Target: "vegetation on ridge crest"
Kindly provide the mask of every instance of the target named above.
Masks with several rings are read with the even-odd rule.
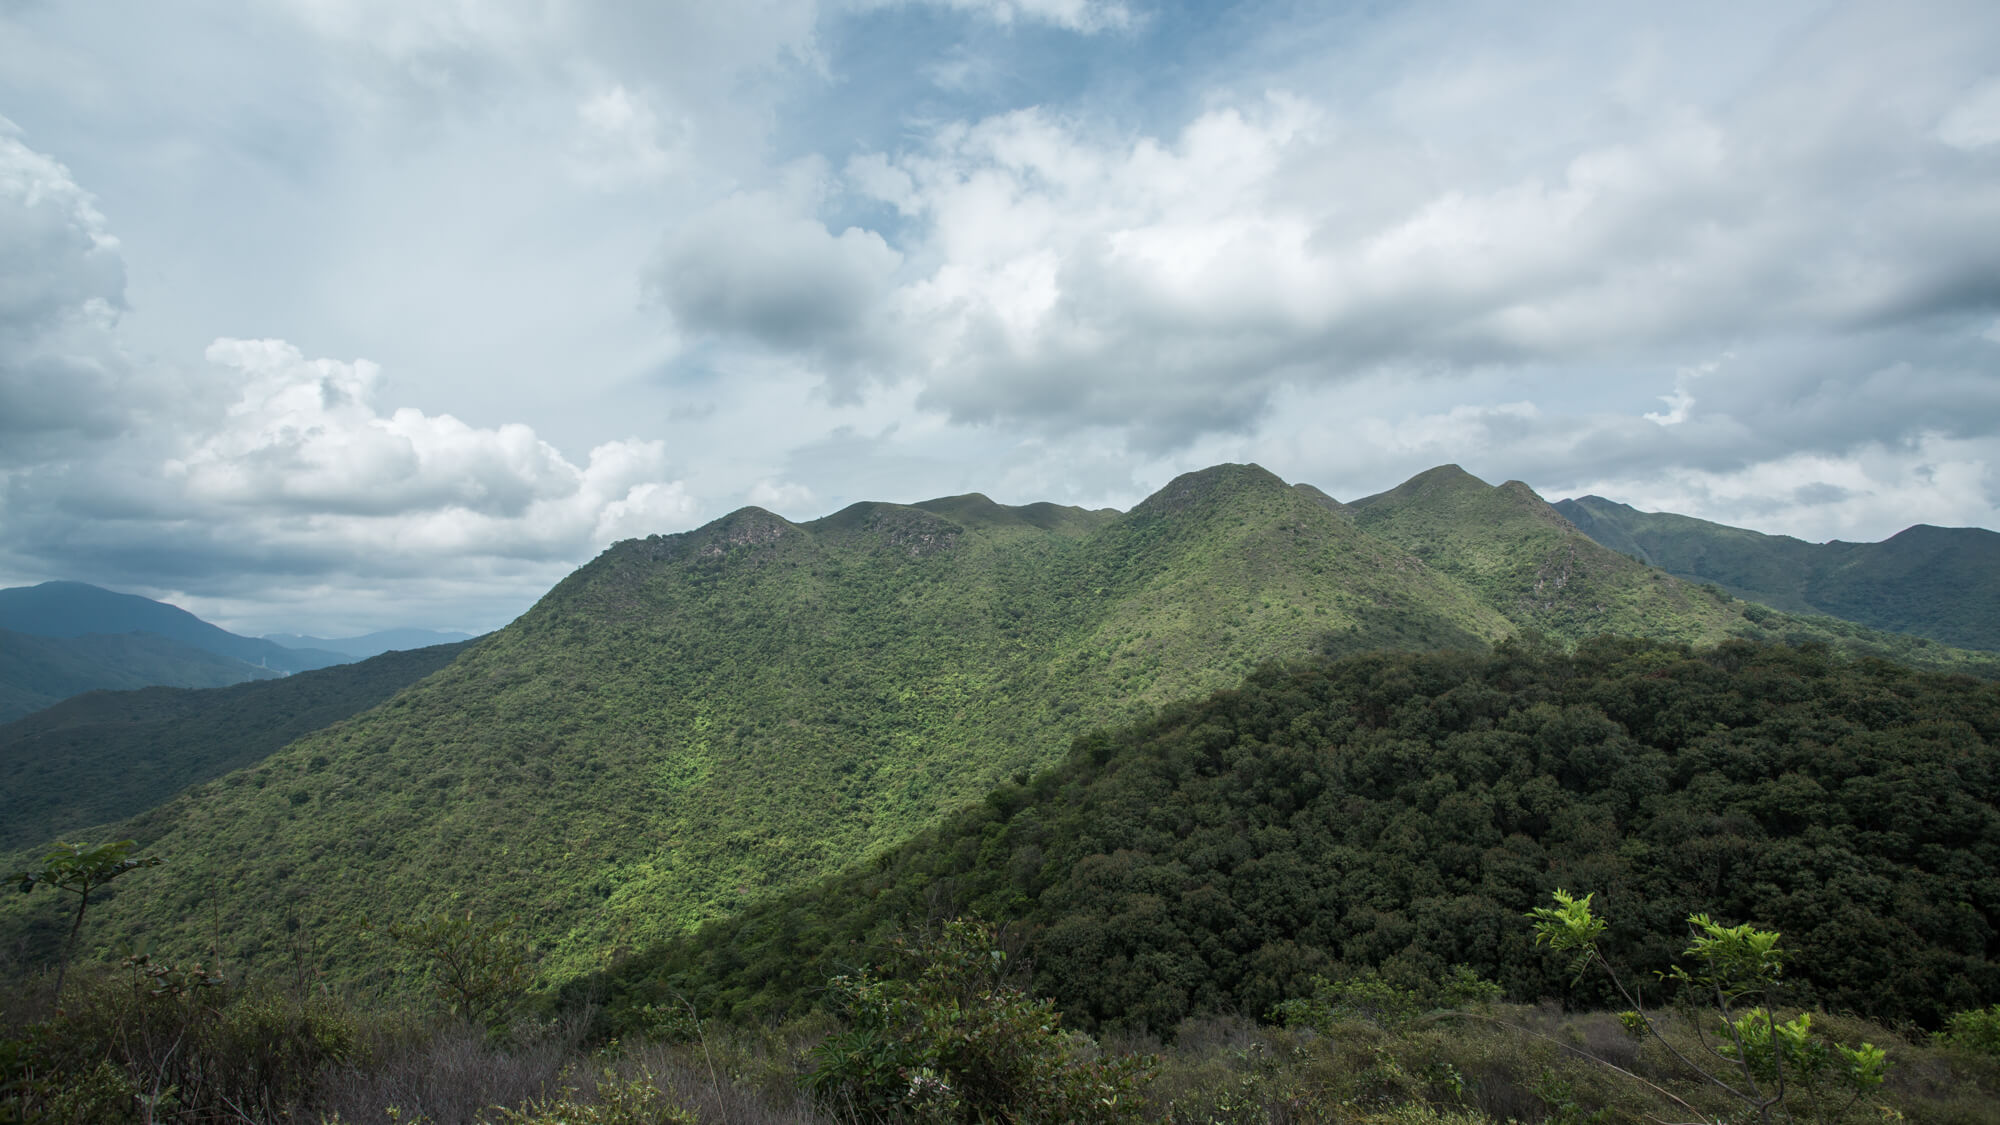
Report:
[[[622,542],[568,578],[514,625],[475,644],[453,665],[364,714],[301,739],[253,767],[209,782],[108,832],[175,855],[181,878],[113,896],[92,928],[107,948],[143,934],[185,949],[219,946],[229,963],[268,972],[307,934],[334,980],[382,979],[381,969],[351,937],[361,917],[420,916],[446,909],[519,920],[549,978],[559,981],[887,849],[998,784],[1055,763],[1075,733],[1234,683],[1260,662],[1375,649],[1477,648],[1526,628],[1572,642],[1609,622],[1707,642],[1765,627],[1747,606],[1639,569],[1565,584],[1553,615],[1536,608],[1534,585],[1548,557],[1595,549],[1523,488],[1486,489],[1512,517],[1484,522],[1431,521],[1442,538],[1428,546],[1411,539],[1412,505],[1395,515],[1381,498],[1348,511],[1253,466],[1221,466],[1181,477],[1125,515],[1037,506],[1015,510],[964,496],[912,505],[862,504],[805,525],[749,508],[689,533]],[[9,948],[42,919],[14,904],[0,913]],[[1768,629],[1794,639],[1829,636],[1810,624],[1767,613]]]

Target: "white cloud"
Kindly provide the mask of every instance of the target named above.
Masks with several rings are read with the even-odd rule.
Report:
[[[608,538],[671,529],[748,499],[802,518],[851,501],[983,490],[1005,499],[1129,504],[1182,468],[1246,458],[1352,497],[1444,461],[1546,488],[1659,486],[1668,500],[1761,527],[1751,491],[1772,488],[1790,528],[1838,534],[1897,517],[1991,523],[1975,494],[2000,417],[1991,353],[2000,311],[1993,12],[1976,0],[1685,6],[1635,21],[1628,6],[1569,3],[1528,21],[1506,5],[1248,6],[1214,21],[1126,0],[753,0],[727,5],[604,5],[545,0],[290,0],[275,6],[135,7],[113,28],[68,5],[29,5],[0,34],[0,94],[36,140],[0,150],[0,566],[216,577],[171,587],[211,600],[253,585],[281,599],[394,601],[394,587],[451,566],[472,598],[531,595]],[[280,337],[302,346],[240,344],[209,365],[201,349],[217,337]]]
[[[0,464],[47,453],[48,442],[66,436],[110,436],[125,426],[133,394],[127,362],[115,339],[116,321],[124,305],[125,269],[119,246],[94,203],[63,164],[27,146],[12,123],[0,117],[0,436]]]
[[[588,184],[611,189],[650,183],[667,175],[688,158],[684,150],[688,128],[684,122],[677,122],[670,128],[664,123],[649,98],[616,83],[582,101],[577,108],[578,130],[571,154],[577,175]]]
[[[236,514],[281,539],[304,533],[326,539],[328,551],[384,551],[426,557],[472,552],[539,558],[574,557],[618,537],[655,532],[684,523],[696,507],[678,481],[666,481],[665,449],[661,442],[615,441],[594,448],[585,466],[575,466],[523,424],[481,428],[407,407],[384,413],[375,405],[381,373],[374,363],[308,359],[286,342],[220,339],[208,348],[208,360],[233,372],[241,382],[241,396],[214,428],[167,465],[168,479],[180,483],[189,502]]]
[[[1659,397],[1670,408],[1664,412],[1647,412],[1642,417],[1661,426],[1675,426],[1686,422],[1696,401],[1692,391],[1692,385],[1695,380],[1714,374],[1721,366],[1722,361],[1716,360],[1695,366],[1681,368],[1675,375],[1673,393]]]
[[[1617,477],[1583,482],[1550,495],[1600,494],[1646,510],[1667,511],[1814,540],[1877,541],[1920,521],[1943,526],[1993,526],[2000,503],[2000,439],[1965,440],[1924,433],[1909,443],[1868,443],[1841,454],[1793,453],[1726,471],[1674,468],[1637,477]]]
[[[1667,410],[1639,411],[1661,426],[1685,426],[1695,406],[1690,379],[1706,355],[1895,330],[1916,341],[1943,319],[1993,313],[2000,254],[2000,198],[1983,168],[1942,158],[1913,125],[1958,96],[1942,78],[1903,84],[1886,112],[1888,71],[1856,65],[1854,53],[1885,35],[1857,8],[1791,44],[1772,40],[1782,64],[1745,68],[1745,86],[1674,103],[1643,73],[1658,66],[1659,44],[1647,41],[1631,66],[1607,65],[1619,115],[1569,121],[1548,144],[1479,166],[1390,129],[1357,125],[1353,107],[1326,96],[1220,96],[1171,133],[1129,133],[1039,107],[932,126],[907,150],[858,153],[843,167],[846,192],[790,201],[794,211],[714,209],[693,225],[706,263],[741,241],[750,266],[687,270],[677,296],[682,329],[789,350],[843,396],[861,379],[918,385],[921,404],[966,425],[1010,425],[1051,434],[1114,426],[1142,453],[1194,447],[1201,435],[1254,432],[1283,388],[1348,385],[1377,371],[1421,371],[1439,391],[1494,367],[1564,382],[1589,382],[1602,366],[1625,378],[1675,379]],[[1515,128],[1508,114],[1547,98],[1547,59],[1486,67],[1477,82],[1427,90],[1412,74],[1394,101],[1424,121],[1441,99],[1495,128]],[[893,207],[873,269],[858,266],[875,235],[848,226],[849,269],[828,268],[830,236],[798,213],[850,207],[855,198]],[[1909,409],[1877,401],[1873,429],[1917,433],[1933,396],[1920,390]],[[1896,41],[1901,59],[1964,54],[1965,46],[1911,33]],[[1740,365],[1742,418],[1762,423],[1754,389],[1790,390]],[[1823,376],[1830,390],[1871,378],[1861,363],[1839,362]],[[1824,106],[1803,97],[1815,74],[1837,78]],[[1944,376],[1912,366],[1907,382],[1921,389]],[[768,266],[783,255],[803,264],[797,278]],[[1869,362],[1923,362],[1912,351]]]
[[[751,487],[745,498],[748,504],[780,512],[803,512],[816,498],[812,489],[802,484],[783,480],[764,479],[759,481]]]
[[[1970,90],[1945,113],[1938,123],[1935,133],[1944,143],[1963,150],[1978,150],[2000,142],[2000,77],[1989,77]]]
[[[863,0],[863,7],[886,7],[901,3],[919,3],[971,13],[1006,27],[1015,23],[1042,23],[1068,31],[1089,34],[1132,28],[1139,21],[1131,7],[1119,0]]]
[[[380,368],[364,359],[351,364],[322,359],[309,361],[284,341],[218,340],[208,348],[207,359],[241,376],[241,398],[229,408],[223,427],[202,437],[188,455],[169,462],[169,474],[183,480],[191,498],[231,505],[364,514],[456,508],[498,516],[517,516],[535,501],[575,491],[578,474],[525,425],[476,430],[448,415],[432,417],[406,407],[383,417],[373,404]]]
[[[392,57],[405,60],[443,52],[525,52],[562,29],[564,5],[538,0],[286,0],[286,4],[304,23],[326,38],[360,44]]]

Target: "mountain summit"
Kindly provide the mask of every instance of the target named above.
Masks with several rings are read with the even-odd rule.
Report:
[[[473,643],[455,663],[370,710],[112,829],[204,878],[147,881],[93,912],[93,930],[110,942],[137,935],[206,950],[220,932],[232,963],[255,965],[276,958],[288,932],[312,934],[336,975],[355,976],[371,961],[352,941],[360,919],[450,905],[493,917],[519,917],[541,938],[546,967],[558,978],[884,850],[951,809],[1059,760],[1078,733],[1239,682],[1256,664],[1373,649],[1477,648],[1527,629],[1568,641],[1610,628],[1699,642],[1766,633],[1739,604],[1600,548],[1516,481],[1496,488],[1449,467],[1348,506],[1250,465],[1224,465],[1179,477],[1127,513],[996,503],[975,493],[912,504],[862,503],[805,524],[747,507],[690,532],[620,542],[564,580],[513,625]]]

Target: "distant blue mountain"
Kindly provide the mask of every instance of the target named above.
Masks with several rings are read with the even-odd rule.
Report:
[[[266,634],[263,639],[293,649],[330,651],[344,654],[354,659],[364,659],[391,651],[408,651],[471,639],[473,635],[461,632],[439,631],[410,628],[398,628],[344,638],[323,638],[293,634]]]
[[[214,654],[150,632],[96,633],[73,637],[47,637],[0,629],[0,723],[8,723],[85,692],[149,687],[210,688],[282,676],[282,672],[252,665],[232,657]]]
[[[150,633],[211,654],[230,657],[252,666],[287,673],[350,662],[352,658],[341,652],[290,648],[270,641],[233,634],[172,605],[79,582],[51,581],[34,586],[0,589],[0,629],[43,637],[74,638],[92,634]]]

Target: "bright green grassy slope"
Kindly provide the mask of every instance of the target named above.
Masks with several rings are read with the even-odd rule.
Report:
[[[1151,702],[1213,690],[1256,661],[1329,650],[1479,644],[1512,628],[1466,591],[1256,466],[1224,466],[1183,477],[1127,515],[1038,506],[1008,509],[972,495],[909,506],[864,503],[804,526],[749,508],[691,533],[620,543],[563,582],[514,625],[474,645],[460,661],[367,714],[299,741],[252,769],[223,777],[106,834],[136,836],[169,865],[127,880],[89,926],[99,947],[143,934],[162,948],[221,949],[228,964],[270,964],[294,924],[319,942],[335,975],[356,980],[376,958],[353,934],[362,915],[382,920],[447,903],[524,920],[556,978],[887,847],[1003,779],[1050,764],[1078,730],[1131,717]]]
[[[1914,526],[1881,543],[1811,543],[1787,536],[1768,535],[1669,513],[1647,513],[1594,495],[1559,502],[1555,508],[1601,544],[1682,577],[1717,584],[1733,594],[1789,612],[1836,616],[1875,628],[1919,635],[1950,645],[1985,650],[2000,650],[2000,534],[1985,529]]]
[[[465,647],[463,643],[385,654],[370,659],[275,679],[207,689],[161,687],[87,693],[0,727],[0,851],[35,846],[153,807],[185,787],[254,763],[297,738],[373,706],[448,663]]]
[[[1882,632],[1850,620],[1783,614],[1677,578],[1594,541],[1520,481],[1491,486],[1453,465],[1428,471],[1388,492],[1354,501],[1349,507],[1359,528],[1405,548],[1432,567],[1463,582],[1517,625],[1569,642],[1600,634],[1635,635],[1695,644],[1712,644],[1731,637],[1830,644],[1844,651],[1991,677],[2000,674],[2000,660],[1987,653],[1950,648],[1916,637]]]

